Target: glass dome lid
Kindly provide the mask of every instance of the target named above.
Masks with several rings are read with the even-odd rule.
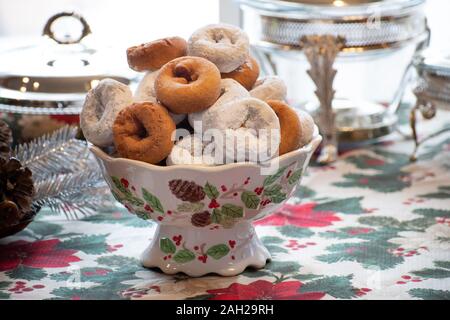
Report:
[[[427,41],[429,34],[424,8],[425,0],[269,0],[238,0],[245,12],[251,12],[255,22],[252,27],[259,36],[259,45],[272,49],[285,51],[300,49],[299,41],[303,36],[314,35],[331,35],[345,38],[345,45],[342,51],[349,53],[371,52],[377,50],[394,49],[413,42],[421,43]]]
[[[295,11],[299,12],[303,11],[309,13],[313,13],[320,16],[348,16],[352,15],[365,16],[373,14],[374,12],[382,14],[396,14],[401,15],[403,10],[407,10],[416,7],[425,3],[425,0],[237,0],[240,2],[262,9],[282,11]]]
[[[126,63],[122,65],[118,64],[119,53],[115,54],[112,48],[102,48],[92,45],[91,32],[89,26],[83,17],[75,13],[64,12],[51,17],[44,28],[42,37],[33,44],[9,49],[0,53],[0,59],[2,63],[0,69],[0,111],[7,112],[37,114],[78,114],[87,92],[103,78],[112,78],[129,85],[134,74],[127,68]],[[77,19],[82,26],[81,32],[75,39],[68,35],[58,36],[53,27],[56,21],[62,18]]]

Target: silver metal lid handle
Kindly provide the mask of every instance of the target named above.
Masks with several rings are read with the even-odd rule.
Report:
[[[60,44],[72,44],[79,43],[83,38],[92,33],[89,25],[85,19],[79,14],[74,12],[63,12],[56,14],[49,18],[43,30],[42,34],[52,39],[56,42]],[[72,17],[80,21],[83,28],[81,34],[78,39],[72,40],[62,40],[57,38],[52,30],[52,26],[55,21],[63,17]]]

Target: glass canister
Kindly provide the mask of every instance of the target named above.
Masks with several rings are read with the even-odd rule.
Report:
[[[416,105],[410,110],[410,124],[415,147],[411,159],[415,162],[418,149],[424,142],[441,134],[450,131],[450,125],[445,125],[428,135],[419,139],[417,127],[417,113],[420,112],[423,118],[428,120],[436,117],[438,110],[450,112],[450,55],[428,50],[414,59],[414,64],[417,74],[413,91],[417,98]]]
[[[78,116],[87,92],[103,78],[113,78],[128,85],[137,75],[130,71],[123,56],[125,54],[110,47],[102,47],[92,37],[90,27],[81,15],[71,12],[64,12],[55,15],[49,19],[43,30],[43,37],[28,45],[9,48],[0,53],[0,117],[7,121],[12,129],[15,143],[24,142],[55,130],[66,124],[78,124],[79,120]],[[61,25],[57,22],[66,19],[76,19],[81,25],[81,32],[74,39],[71,35],[59,32],[56,27]]]
[[[314,114],[318,112],[319,102],[315,95],[316,87],[307,72],[311,67],[302,50],[301,39],[306,36],[317,35],[328,35],[344,38],[345,44],[334,62],[334,67],[337,71],[333,85],[336,92],[333,101],[333,108],[336,115],[336,125],[340,142],[367,142],[384,136],[394,131],[397,121],[396,112],[405,88],[410,79],[411,63],[414,56],[427,46],[430,34],[424,12],[424,0],[287,0],[283,1],[269,0],[239,0],[243,14],[242,26],[249,33],[255,53],[261,62],[263,71],[268,74],[278,74],[287,82],[289,103],[306,109]]]

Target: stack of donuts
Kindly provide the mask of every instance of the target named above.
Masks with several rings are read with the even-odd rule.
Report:
[[[263,141],[270,150],[269,158],[287,153],[300,148],[311,141],[315,123],[307,113],[293,109],[286,102],[286,84],[279,78],[272,75],[258,80],[260,71],[257,61],[251,56],[248,36],[239,28],[224,23],[206,26],[194,32],[188,41],[178,37],[166,38],[128,48],[127,57],[130,68],[136,71],[145,73],[134,94],[128,86],[111,79],[105,79],[88,92],[80,118],[81,128],[87,140],[102,148],[113,147],[118,156],[154,164],[169,165],[189,164],[216,165],[232,162],[251,161],[250,152]],[[231,143],[218,144],[217,135],[205,142],[202,136],[211,129],[224,134],[226,140],[232,139]],[[181,128],[188,132],[177,140],[175,132]],[[232,141],[243,138],[246,143],[239,145]],[[221,157],[214,156],[221,147]],[[279,132],[274,137],[268,133]]]

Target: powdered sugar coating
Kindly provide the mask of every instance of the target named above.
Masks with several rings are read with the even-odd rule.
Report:
[[[287,88],[283,80],[276,76],[268,76],[257,81],[254,86],[252,90],[250,91],[250,95],[255,98],[265,101],[272,100],[276,100],[285,101],[287,94]]]
[[[253,98],[243,98],[245,99],[236,100],[219,106],[204,116],[203,121],[203,128],[205,132],[211,130],[221,134],[224,139],[215,139],[216,148],[216,152],[223,147],[225,156],[227,162],[251,161],[256,159],[261,160],[266,160],[272,158],[278,154],[278,149],[280,142],[280,125],[279,120],[272,108],[266,103],[260,100]]]
[[[88,92],[80,117],[80,126],[86,139],[95,145],[102,147],[113,145],[113,125],[117,115],[121,110],[133,103],[132,93],[128,86],[122,83],[112,79],[104,79],[99,82],[97,86]]]
[[[207,109],[203,111],[195,113],[192,113],[188,115],[189,124],[195,129],[195,122],[202,121],[203,117],[208,113],[212,112],[213,110],[221,105],[228,103],[232,101],[244,98],[250,97],[249,92],[241,85],[233,79],[221,79],[221,88],[222,92],[220,97],[214,104],[214,105]]]
[[[199,29],[193,33],[188,42],[188,55],[202,57],[214,63],[222,73],[227,73],[236,69],[245,62],[249,54],[249,38],[240,28],[226,24],[212,24]]]
[[[204,154],[204,149],[209,150],[211,146],[209,147],[207,146],[211,144],[204,143],[200,137],[196,135],[188,135],[181,140],[176,143],[173,148],[170,154],[166,160],[166,164],[170,166],[173,165],[208,165],[206,166],[214,165],[214,156],[209,154]]]
[[[314,133],[315,124],[313,119],[310,114],[302,110],[296,110],[300,120],[301,131],[301,135],[300,146],[302,147],[309,143],[312,140]]]

